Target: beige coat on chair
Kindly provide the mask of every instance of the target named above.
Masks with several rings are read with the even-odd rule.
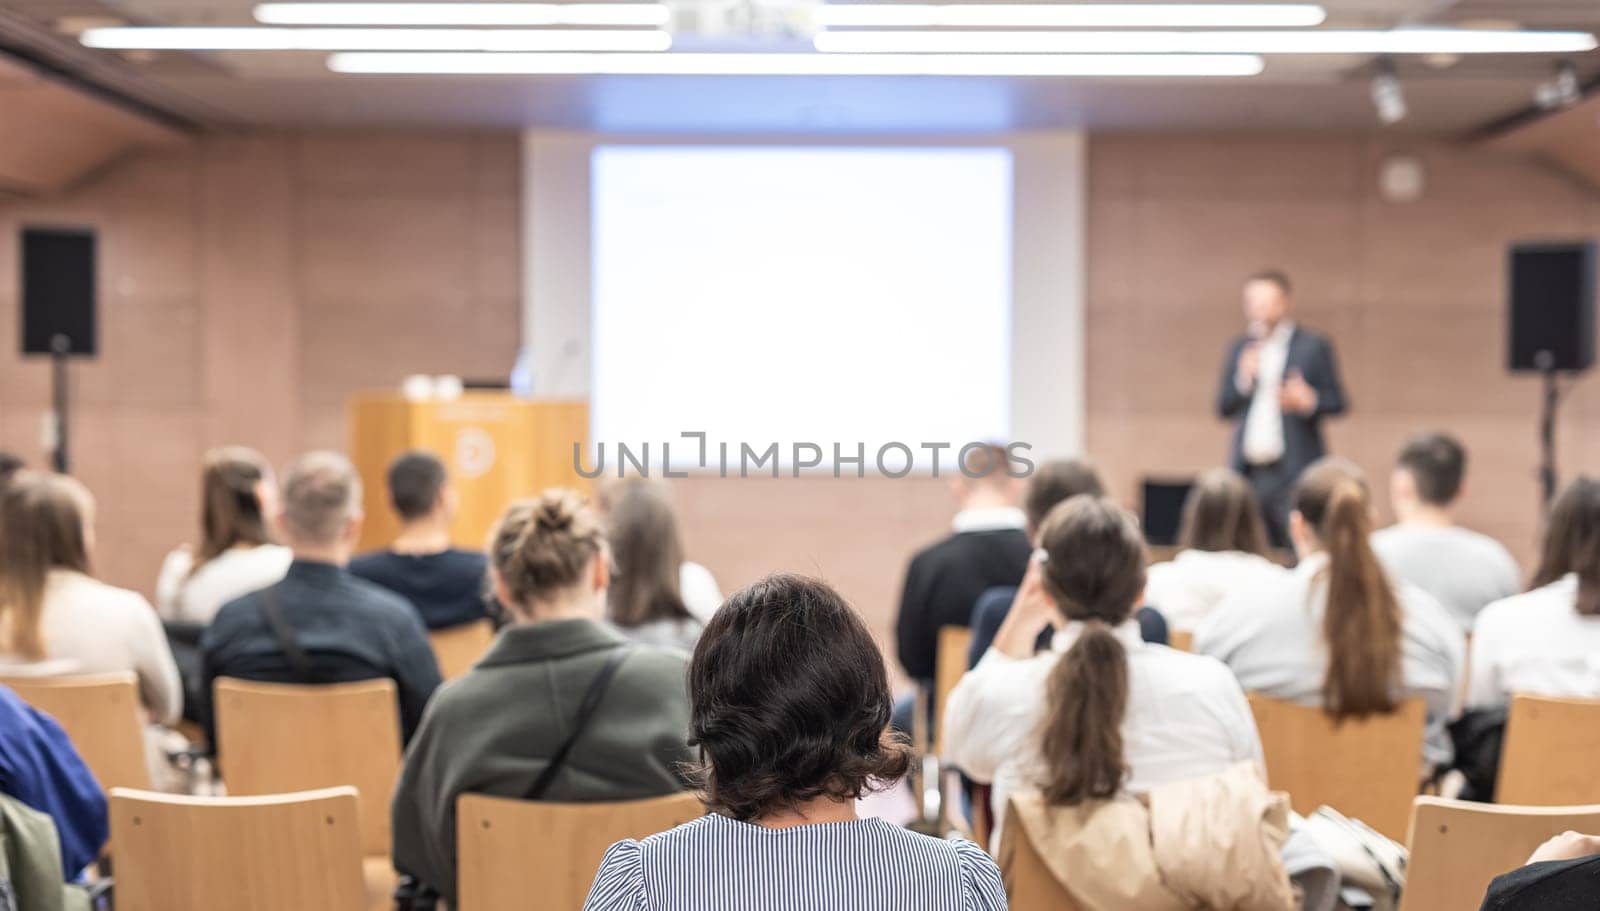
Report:
[[[1055,879],[1083,911],[1194,911],[1201,908],[1235,911],[1287,911],[1296,907],[1295,895],[1279,855],[1288,834],[1288,800],[1286,795],[1269,792],[1253,764],[1241,764],[1220,775],[1160,786],[1141,798],[1120,798],[1072,807],[1050,807],[1039,793],[1013,795],[1009,807],[1019,826],[1009,826],[1000,861],[1010,880],[1010,864],[1019,856],[1013,841],[1024,836]]]

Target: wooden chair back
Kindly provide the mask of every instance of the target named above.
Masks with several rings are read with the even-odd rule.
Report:
[[[240,796],[276,794],[350,785],[361,795],[362,843],[368,855],[390,854],[390,802],[401,767],[401,738],[395,682],[387,678],[328,685],[306,685],[263,683],[224,678],[217,680],[214,697],[219,765],[229,794]]]
[[[494,638],[495,634],[491,621],[484,619],[469,623],[428,632],[429,640],[442,677],[446,681],[452,680],[466,673],[488,649]]]
[[[1396,840],[1405,838],[1411,804],[1419,790],[1425,707],[1421,699],[1406,700],[1391,715],[1335,723],[1323,710],[1252,694],[1249,700],[1262,741],[1270,788],[1289,793],[1294,810],[1308,815],[1324,804]]]
[[[193,798],[116,788],[110,799],[111,830],[117,849],[115,877],[116,911],[358,911],[366,907],[357,793],[351,787],[259,797]]]
[[[0,684],[11,688],[24,702],[54,718],[58,722],[104,790],[122,787],[149,790],[151,785],[144,738],[145,712],[140,703],[136,675],[130,672],[52,677],[0,677]]]
[[[1193,652],[1193,645],[1194,635],[1192,631],[1180,630],[1171,630],[1169,633],[1169,646],[1174,649],[1185,652]]]
[[[705,815],[705,808],[694,794],[685,793],[637,801],[576,804],[535,802],[473,794],[462,795],[457,802],[458,911],[498,911],[512,907],[534,911],[576,911],[583,905],[605,851],[616,842],[627,838],[640,839]]]
[[[940,628],[937,643],[935,677],[935,688],[934,749],[935,755],[943,755],[943,740],[942,715],[949,695],[968,669],[968,654],[972,639],[971,628],[956,626],[945,626]]]
[[[1026,827],[1015,820],[1015,813],[1010,813],[1011,821],[1004,829],[996,859],[1001,871],[1010,911],[1079,911],[1079,906],[1068,890],[1062,885],[1049,868],[1028,834]]]
[[[1508,715],[1496,788],[1497,803],[1542,806],[1600,804],[1600,777],[1596,777],[1594,757],[1600,756],[1600,700],[1514,695]]]
[[[1492,879],[1524,865],[1529,855],[1544,841],[1569,829],[1589,833],[1600,832],[1600,805],[1561,807],[1535,807],[1483,804],[1423,796],[1415,799],[1408,838],[1410,853],[1400,911],[1442,911],[1478,908]]]

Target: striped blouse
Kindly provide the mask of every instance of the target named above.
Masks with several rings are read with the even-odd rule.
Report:
[[[889,911],[1006,911],[1007,901],[997,864],[975,844],[961,840],[941,841],[874,818],[773,830],[718,815],[710,815],[640,841],[626,840],[612,846],[604,858],[584,907],[585,911],[825,911],[849,907]]]

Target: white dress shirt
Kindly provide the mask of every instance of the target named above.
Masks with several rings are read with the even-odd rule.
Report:
[[[157,580],[157,606],[164,619],[208,625],[221,607],[234,599],[271,586],[283,578],[293,558],[292,551],[282,545],[264,545],[231,548],[210,560],[195,571],[193,551],[186,547],[175,549],[165,559]]]
[[[1189,549],[1179,553],[1170,561],[1149,566],[1144,603],[1158,610],[1174,631],[1192,631],[1234,588],[1264,585],[1288,573],[1285,568],[1259,555],[1235,551],[1214,552]]]
[[[1129,793],[1142,793],[1160,784],[1218,773],[1243,760],[1263,761],[1260,741],[1245,695],[1226,667],[1214,660],[1141,641],[1137,622],[1131,620],[1114,630],[1129,655],[1129,689],[1127,709],[1122,726],[1125,756],[1130,771],[1125,786]],[[1074,621],[1057,633],[1052,650],[1024,659],[1012,658],[992,647],[976,667],[966,674],[950,694],[943,718],[946,759],[977,781],[991,783],[995,825],[991,844],[999,846],[1006,801],[1012,792],[1040,788],[1046,778],[1038,733],[1045,714],[1047,682],[1054,667],[1079,636],[1083,625]]]
[[[957,534],[961,533],[1021,529],[1026,526],[1026,515],[1022,509],[1015,507],[988,507],[960,510],[952,520],[952,531]]]
[[[1245,460],[1251,465],[1268,465],[1281,459],[1286,451],[1279,394],[1283,383],[1290,341],[1294,331],[1294,324],[1284,319],[1258,346],[1258,368],[1252,392],[1248,385],[1235,379],[1240,392],[1253,394],[1247,413],[1242,442],[1242,450]]]
[[[157,723],[170,726],[179,720],[184,695],[176,665],[158,615],[142,595],[130,590],[113,587],[81,573],[59,569],[50,571],[44,594],[41,629],[45,642],[46,660],[52,673],[92,674],[131,671],[137,675],[141,699]],[[0,654],[0,673],[37,673],[41,662],[26,662],[17,657]]]
[[[1600,618],[1576,613],[1577,577],[1570,574],[1546,586],[1496,602],[1480,612],[1472,641],[1467,704],[1469,708],[1490,708],[1508,704],[1513,693],[1582,698],[1600,698]]]
[[[1329,653],[1322,627],[1328,592],[1323,574],[1328,556],[1319,553],[1304,559],[1296,569],[1265,585],[1235,589],[1196,629],[1194,650],[1227,663],[1246,690],[1304,705],[1320,706]],[[1414,586],[1402,584],[1395,588],[1402,613],[1402,697],[1423,697],[1428,714],[1423,757],[1436,766],[1449,761],[1453,752],[1445,726],[1455,713],[1463,672],[1465,638],[1453,617],[1431,597]]]
[[[1416,586],[1429,593],[1456,618],[1465,633],[1471,633],[1477,616],[1488,604],[1512,596],[1521,590],[1521,570],[1506,548],[1492,538],[1458,526],[1439,527],[1400,524],[1375,532],[1371,538],[1372,547],[1392,577]]]

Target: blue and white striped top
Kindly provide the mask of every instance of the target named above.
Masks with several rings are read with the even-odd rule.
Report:
[[[997,865],[982,849],[964,840],[941,841],[874,818],[773,830],[718,815],[710,815],[641,841],[620,841],[608,850],[584,907],[585,911],[832,911],[845,907],[880,911],[1006,911],[1007,900]]]

